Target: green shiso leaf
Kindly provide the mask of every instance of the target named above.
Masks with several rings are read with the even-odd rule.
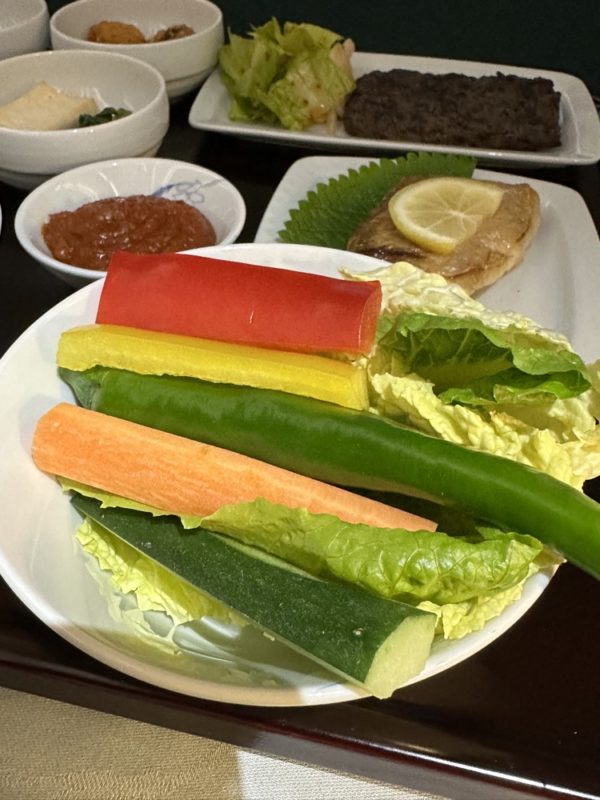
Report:
[[[344,249],[348,239],[359,223],[367,217],[372,210],[396,184],[406,177],[418,175],[444,175],[471,177],[475,168],[475,159],[469,157],[424,152],[408,154],[395,159],[383,159],[375,161],[317,185],[290,213],[284,227],[278,234],[281,241],[288,243],[309,244]]]

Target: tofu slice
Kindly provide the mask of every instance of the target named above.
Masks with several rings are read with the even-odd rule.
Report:
[[[71,96],[60,91],[45,82],[40,82],[26,93],[12,101],[0,107],[0,126],[14,129],[43,131],[50,130],[57,130],[77,127],[79,115],[85,113],[95,114],[98,110],[97,104],[93,98]]]

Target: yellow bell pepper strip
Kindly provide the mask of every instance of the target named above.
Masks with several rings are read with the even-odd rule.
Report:
[[[110,370],[99,370],[84,374],[61,373],[70,383],[80,401],[90,408],[228,448],[318,479],[342,486],[420,496],[459,509],[498,527],[533,536],[600,580],[600,505],[567,484],[512,460],[473,450],[418,432],[368,412],[354,411],[307,398],[277,392],[164,377],[160,378]]]
[[[98,323],[120,325],[283,350],[303,352],[337,352],[368,355],[374,343],[381,304],[381,284],[377,281],[351,281],[285,269],[253,265],[189,254],[140,254],[117,252],[112,257],[101,293],[96,319]]]
[[[98,365],[145,374],[184,376],[202,379],[206,381],[251,386],[308,396],[358,410],[368,408],[368,389],[365,369],[353,364],[324,356],[268,349],[111,325],[86,325],[67,330],[60,338],[57,355],[57,366],[80,372]]]

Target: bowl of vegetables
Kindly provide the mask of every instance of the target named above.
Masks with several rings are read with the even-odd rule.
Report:
[[[88,49],[95,52],[115,52],[138,58],[159,70],[165,79],[169,98],[176,99],[200,85],[216,65],[218,51],[224,39],[222,11],[208,0],[126,0],[77,0],[56,11],[50,22],[51,43],[54,50],[71,49]]]
[[[64,51],[31,53],[0,61],[0,180],[20,188],[30,189],[56,174],[81,165],[108,158],[150,156],[157,152],[168,128],[169,108],[164,79],[154,67],[125,55],[107,52]]]
[[[580,491],[581,482],[599,471],[579,434],[586,417],[594,440],[597,389],[588,385],[587,371],[561,334],[541,330],[533,320],[487,309],[429,273],[407,264],[388,265],[358,254],[304,245],[254,243],[204,249],[200,254],[116,254],[105,278],[73,294],[26,331],[0,364],[0,378],[13,389],[0,414],[0,429],[10,458],[0,466],[0,486],[8,499],[6,533],[0,533],[0,573],[38,618],[85,652],[137,678],[192,696],[230,703],[278,706],[341,702],[371,694],[382,699],[409,682],[426,679],[466,659],[514,625],[543,592],[563,556],[595,577],[600,576],[600,552],[597,541],[600,507]],[[575,426],[560,416],[561,434],[544,427],[546,460],[524,440],[538,441],[544,416],[576,407]],[[506,371],[499,350],[516,363]],[[509,393],[514,414],[505,412]],[[531,413],[517,418],[520,405]]]

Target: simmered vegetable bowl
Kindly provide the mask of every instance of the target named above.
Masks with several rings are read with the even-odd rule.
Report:
[[[135,428],[145,434],[148,425],[168,428],[187,438],[232,437],[243,428],[247,435],[239,448],[265,461],[273,461],[294,471],[283,482],[290,489],[301,472],[327,481],[394,494],[393,504],[404,504],[398,488],[447,502],[455,509],[440,516],[438,533],[400,531],[342,519],[323,510],[297,510],[278,500],[231,500],[194,522],[186,519],[173,540],[188,548],[197,536],[205,548],[209,540],[255,559],[262,573],[295,581],[299,569],[315,575],[306,586],[344,594],[346,588],[365,598],[365,608],[376,595],[395,612],[406,608],[407,618],[373,638],[368,625],[354,620],[345,632],[337,630],[317,643],[311,618],[298,613],[298,602],[287,608],[272,598],[253,610],[247,604],[253,593],[236,584],[243,597],[233,597],[212,583],[207,593],[267,629],[381,697],[420,671],[429,646],[436,615],[441,635],[459,636],[482,625],[516,600],[528,576],[553,561],[538,539],[557,548],[598,577],[598,509],[578,489],[522,464],[415,431],[371,411],[357,411],[271,389],[205,383],[180,376],[143,375],[103,364],[66,373],[91,417],[139,415]],[[504,325],[485,348],[476,340],[488,377],[491,364],[500,365],[498,384],[519,396],[514,408],[526,406],[532,419],[556,404],[566,403],[581,424],[594,404],[589,373],[560,338],[527,332],[528,322],[520,319]],[[178,513],[169,501],[166,508],[155,501],[157,494],[130,496],[115,484],[96,485],[87,472],[69,471],[94,451],[88,446],[61,446],[60,438],[50,444],[67,459],[54,467],[39,456],[51,450],[46,432],[35,443],[36,460],[45,469],[71,479],[70,488],[100,498],[108,508],[99,511],[88,500],[76,501],[89,517],[78,537],[90,552],[105,552],[113,534],[132,542],[129,521],[145,514],[132,500]],[[519,434],[526,426],[524,420],[505,411],[507,390],[502,390],[502,409],[491,408],[495,395],[471,368],[469,385],[461,379],[457,389],[485,402],[467,407],[487,422],[498,412],[508,432],[510,417]],[[398,380],[402,356],[386,344],[376,358],[369,359],[369,385],[392,360],[392,379]],[[155,478],[171,474],[176,493],[183,488],[185,469],[172,472],[161,454],[154,458],[142,443],[138,453],[164,468],[147,473]],[[135,547],[155,555],[157,541],[149,534],[150,525],[164,531],[172,522],[143,516],[145,536]],[[523,360],[521,349],[527,337],[542,351],[543,359]],[[182,549],[176,543],[162,562],[182,575],[176,555]],[[462,346],[474,334],[487,333],[488,321],[466,327]],[[292,616],[305,620],[303,630],[285,628]],[[340,646],[340,635],[359,650],[354,654]],[[593,428],[589,428],[586,452],[594,453]],[[349,657],[342,663],[332,661],[332,649]],[[79,428],[67,424],[67,433],[77,442]],[[548,497],[559,492],[556,508],[548,510]],[[194,410],[193,402],[206,411],[204,421]],[[457,386],[455,380],[444,383],[444,392]],[[558,446],[566,441],[553,427]],[[262,582],[268,587],[279,585],[270,577]],[[185,427],[191,420],[200,427],[194,431]],[[231,439],[216,444],[232,448]],[[198,585],[206,592],[206,575]],[[560,417],[564,431],[567,427],[564,413]],[[115,461],[127,461],[127,451]],[[491,345],[499,351],[489,357]],[[309,588],[299,593],[310,598]]]

